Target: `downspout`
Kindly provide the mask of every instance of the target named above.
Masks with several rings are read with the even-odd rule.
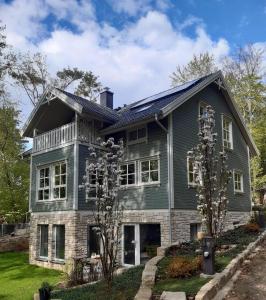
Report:
[[[167,136],[167,147],[168,165],[168,204],[169,222],[169,238],[170,246],[172,243],[172,234],[171,217],[171,209],[172,191],[171,187],[172,181],[172,175],[170,169],[170,142],[169,129],[168,129],[160,122],[158,118],[158,114],[155,114],[155,120],[156,122],[163,131],[166,132]]]

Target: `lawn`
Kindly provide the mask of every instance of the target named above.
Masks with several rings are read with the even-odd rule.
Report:
[[[62,278],[62,273],[58,271],[42,268],[28,264],[28,253],[22,252],[8,252],[4,253],[0,253],[0,300],[32,300],[34,292],[37,292],[43,281],[46,281],[53,285],[59,282]]]
[[[111,292],[107,291],[106,285],[102,281],[95,284],[79,288],[69,289],[66,291],[62,290],[57,292],[54,292],[52,296],[55,298],[59,298],[63,300],[71,300],[75,299],[80,300],[133,300],[140,286],[142,273],[144,266],[138,266],[129,269],[123,273],[115,277],[114,280],[113,287]]]

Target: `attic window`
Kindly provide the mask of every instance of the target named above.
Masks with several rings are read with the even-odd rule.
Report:
[[[133,144],[138,143],[145,142],[147,138],[147,130],[146,125],[145,127],[141,127],[133,130],[128,131],[127,140],[128,140],[128,144]]]

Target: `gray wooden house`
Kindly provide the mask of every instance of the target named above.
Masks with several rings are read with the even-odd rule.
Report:
[[[218,134],[218,148],[227,150],[229,158],[229,166],[233,171],[233,178],[229,185],[229,211],[227,221],[228,228],[235,222],[245,223],[250,218],[251,205],[249,159],[257,153],[257,149],[229,92],[221,72],[217,73],[195,80],[120,108],[113,109],[113,93],[106,89],[100,94],[100,104],[94,103],[70,93],[54,88],[45,93],[31,114],[24,127],[24,137],[33,137],[33,145],[31,157],[30,203],[31,221],[30,250],[30,263],[53,268],[62,268],[68,258],[92,256],[101,250],[93,230],[93,221],[90,203],[94,198],[93,191],[86,200],[84,190],[79,189],[85,170],[85,161],[88,156],[88,145],[97,145],[96,138],[111,136],[124,139],[127,150],[125,162],[122,167],[123,177],[120,195],[124,199],[126,208],[124,214],[121,253],[121,265],[137,265],[146,259],[149,245],[168,245],[174,242],[194,239],[201,226],[201,220],[196,209],[197,203],[193,171],[186,152],[198,143],[198,115],[203,114],[207,104],[215,108],[216,130]]]

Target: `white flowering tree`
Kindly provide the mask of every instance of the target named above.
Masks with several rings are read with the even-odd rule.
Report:
[[[123,141],[121,140],[116,144],[113,138],[110,138],[106,141],[100,141],[101,149],[90,148],[90,158],[86,162],[86,174],[84,177],[84,185],[88,200],[93,193],[95,200],[93,198],[93,214],[95,227],[94,228],[100,240],[101,246],[100,257],[102,265],[103,273],[104,278],[110,288],[112,284],[113,276],[117,263],[117,256],[120,240],[121,228],[123,211],[123,207],[118,196],[118,191],[120,187],[120,165],[123,159],[124,153]]]
[[[227,211],[228,202],[227,191],[227,187],[231,176],[231,172],[228,168],[226,161],[227,161],[227,155],[224,151],[218,152],[216,148],[217,140],[217,135],[214,131],[215,126],[214,111],[211,106],[207,106],[204,112],[199,119],[199,144],[190,151],[188,151],[188,155],[192,162],[195,182],[197,186],[197,191],[198,203],[197,207],[202,217],[202,222],[206,229],[207,236],[216,237],[223,231],[224,223]]]

